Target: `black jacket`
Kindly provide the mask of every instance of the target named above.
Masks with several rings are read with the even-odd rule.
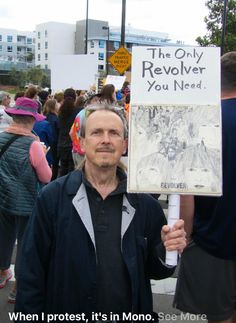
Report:
[[[60,178],[45,187],[38,199],[37,204],[26,233],[24,242],[20,276],[18,282],[18,291],[16,305],[16,311],[26,313],[84,313],[89,316],[95,309],[96,267],[96,255],[92,223],[90,216],[87,211],[86,191],[81,181],[81,171],[74,171],[68,175]],[[158,202],[149,195],[141,194],[126,194],[123,198],[123,210],[122,215],[121,242],[123,258],[128,270],[132,289],[132,303],[133,313],[152,313],[152,295],[150,283],[150,279],[161,279],[170,276],[174,269],[167,268],[159,259],[157,249],[161,242],[160,232],[162,227],[166,222],[164,214]]]

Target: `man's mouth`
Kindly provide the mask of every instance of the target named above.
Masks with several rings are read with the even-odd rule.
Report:
[[[99,148],[95,150],[97,151],[95,152],[105,152],[112,153],[115,151],[111,148]]]

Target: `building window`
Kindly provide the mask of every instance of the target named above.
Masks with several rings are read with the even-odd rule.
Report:
[[[40,50],[40,43],[38,43],[38,50]]]
[[[0,51],[4,50],[3,49],[1,44],[0,47]]]
[[[48,53],[45,53],[45,60],[48,60]]]
[[[38,39],[40,39],[40,32],[38,32]]]
[[[98,65],[98,70],[104,70],[104,65]]]
[[[46,69],[48,69],[48,65],[46,63],[45,68]]]
[[[7,38],[7,42],[12,42],[13,40],[13,36],[9,36],[8,34]]]
[[[99,48],[105,48],[105,41],[103,40],[99,40]]]
[[[115,41],[114,42],[114,49],[117,49],[115,50],[119,49],[119,42]]]
[[[12,46],[7,46],[7,52],[12,52],[13,50]]]
[[[13,57],[12,56],[8,56],[8,61],[13,61]]]
[[[38,55],[38,61],[42,60],[41,59],[41,57],[39,53]]]
[[[104,53],[98,53],[98,59],[100,60],[104,60]]]
[[[48,42],[46,40],[45,45],[45,49],[48,49]]]
[[[94,48],[94,41],[90,41],[90,48]]]
[[[32,38],[27,38],[27,44],[32,44]]]
[[[28,53],[31,53],[32,52],[32,48],[28,47],[27,50]]]
[[[45,31],[45,37],[49,36],[48,35],[48,33],[46,29]]]
[[[2,41],[2,35],[0,35],[0,41]]]

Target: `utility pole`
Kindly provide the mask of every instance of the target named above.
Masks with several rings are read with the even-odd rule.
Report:
[[[224,6],[222,20],[222,26],[221,43],[221,55],[225,54],[224,53],[224,48],[225,36],[226,30],[227,14],[227,6],[228,0],[224,0]]]
[[[125,47],[125,23],[126,7],[126,0],[122,0],[122,12],[121,27],[121,46]]]
[[[103,30],[107,30],[107,34],[106,49],[106,73],[108,76],[109,72],[109,64],[108,60],[109,56],[109,40],[110,30],[109,26],[103,26],[102,28]]]
[[[85,54],[89,53],[88,52],[88,47],[87,49],[88,45],[88,10],[89,0],[87,0],[86,13],[86,23],[85,38]]]

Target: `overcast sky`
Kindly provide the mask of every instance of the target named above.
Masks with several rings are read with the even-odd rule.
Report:
[[[186,44],[194,45],[196,36],[202,36],[206,33],[204,17],[209,13],[205,5],[206,0],[126,0],[126,25],[130,24],[132,27],[142,29],[168,33],[171,38],[185,41]],[[41,23],[49,21],[65,22],[74,24],[77,20],[86,19],[86,4],[87,0],[68,0],[64,1],[42,0],[37,1],[27,0],[2,0],[0,6],[0,27],[5,28],[9,28],[27,31],[31,31],[35,30],[35,25]],[[89,0],[89,18],[108,21],[110,26],[120,26],[121,22],[121,16],[122,0]]]

